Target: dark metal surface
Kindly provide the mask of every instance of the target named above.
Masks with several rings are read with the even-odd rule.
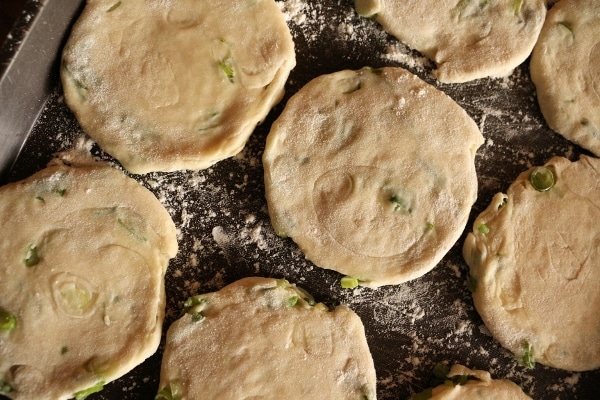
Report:
[[[30,14],[24,14],[23,19],[31,21],[21,21],[14,31],[13,38],[5,43],[0,71],[0,145],[0,180],[13,162],[51,91],[56,85],[56,56],[62,47],[65,36],[68,32],[71,22],[77,13],[81,4],[81,0],[64,0],[60,1],[48,1],[44,6],[30,2]]]
[[[386,65],[406,67],[448,94],[472,116],[487,140],[475,157],[479,180],[479,197],[473,209],[467,229],[496,192],[504,191],[520,172],[532,165],[541,164],[556,154],[575,160],[583,151],[549,130],[540,114],[526,64],[522,65],[508,79],[484,79],[460,85],[440,85],[432,79],[427,64],[396,62],[387,47],[397,45],[397,40],[382,32],[375,22],[361,19],[352,12],[352,0],[292,1],[303,8],[301,13],[288,21],[296,44],[297,66],[291,74],[285,98],[256,130],[242,154],[200,172],[155,173],[134,177],[154,192],[171,214],[179,229],[180,252],[170,265],[166,276],[167,308],[165,330],[178,315],[183,302],[191,295],[215,290],[242,277],[255,275],[285,278],[308,290],[318,300],[330,305],[347,304],[362,317],[377,370],[379,399],[402,399],[428,386],[432,368],[437,362],[460,363],[472,368],[487,370],[495,377],[512,379],[537,400],[600,398],[600,370],[576,373],[539,366],[530,370],[522,366],[490,337],[475,310],[466,283],[468,269],[461,256],[462,238],[435,269],[421,278],[401,285],[372,289],[343,290],[339,286],[340,274],[318,268],[306,261],[291,240],[278,238],[271,228],[267,212],[260,159],[270,125],[283,109],[286,100],[312,78],[325,73],[368,66],[378,67]],[[56,152],[68,149],[83,132],[64,103],[56,65],[67,30],[81,6],[81,0],[48,1],[43,4],[31,2],[30,21],[20,20],[20,27],[26,32],[3,48],[4,60],[12,51],[14,56],[0,78],[0,170],[2,182],[19,180],[44,167]],[[92,395],[88,399],[152,399],[157,390],[162,348],[157,353],[123,378],[107,385],[101,393]],[[107,160],[112,160],[94,145],[92,153]],[[419,59],[419,54],[406,52],[408,58]],[[15,165],[10,167],[27,137]]]

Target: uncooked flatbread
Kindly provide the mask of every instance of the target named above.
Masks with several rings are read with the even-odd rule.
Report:
[[[205,168],[240,151],[257,125],[282,97],[285,83],[295,63],[294,43],[282,13],[274,0],[216,0],[212,1],[180,0],[160,1],[156,0],[132,1],[97,0],[88,1],[72,32],[63,52],[61,75],[66,101],[85,131],[107,152],[132,173]]]
[[[502,379],[492,379],[488,371],[472,370],[461,365],[457,364],[452,366],[447,376],[450,383],[444,383],[432,389],[430,395],[427,399],[432,400],[455,400],[474,399],[497,400],[531,400],[531,398],[525,394],[519,386],[510,380]],[[465,383],[454,384],[452,380],[457,378],[464,379]]]
[[[476,286],[473,295],[476,308],[494,337],[526,364],[536,361],[552,367],[577,371],[589,370],[600,367],[600,226],[600,159],[583,156],[576,163],[556,156],[543,167],[533,168],[521,174],[505,194],[497,194],[487,209],[475,220],[473,232],[469,234],[464,245],[463,252]],[[550,187],[553,181],[553,186],[545,191],[535,190],[534,184],[541,190]]]
[[[374,17],[384,29],[412,48],[418,50],[437,64],[434,74],[439,81],[449,83],[463,82],[485,77],[501,77],[509,75],[513,69],[526,60],[534,46],[546,14],[545,0],[502,0],[498,1],[478,0],[409,0],[395,1],[373,0],[355,0],[355,6],[358,13],[364,16]]]
[[[176,392],[183,399],[252,399],[267,398],[290,399],[341,399],[374,400],[376,396],[376,380],[374,366],[360,318],[346,306],[339,306],[331,311],[323,304],[315,302],[309,294],[284,280],[253,277],[239,280],[216,292],[196,296],[186,301],[185,314],[168,329],[161,371],[159,399],[171,399]]]
[[[531,77],[536,87],[537,97],[543,116],[551,128],[568,139],[600,156],[600,3],[596,0],[560,0],[549,12],[531,57],[530,68]]]
[[[269,133],[263,158],[267,202],[272,224],[279,235],[291,237],[310,260],[320,267],[332,269],[360,280],[363,285],[372,287],[401,283],[420,276],[432,269],[458,239],[464,228],[477,194],[477,180],[473,157],[484,140],[474,121],[449,97],[402,68],[364,69],[357,71],[343,71],[315,78],[291,98]]]
[[[177,249],[175,226],[166,210],[147,189],[113,168],[97,165],[70,167],[61,164],[50,166],[25,180],[0,187],[0,251],[2,258],[0,273],[0,386],[4,395],[14,399],[67,399],[76,395],[101,390],[103,384],[122,376],[155,352],[160,342],[165,308],[164,277],[169,259],[175,256]]]

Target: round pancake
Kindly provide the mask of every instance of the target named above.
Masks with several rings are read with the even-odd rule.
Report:
[[[320,267],[331,269],[358,279],[362,285],[373,287],[404,282],[422,275],[434,267],[458,239],[466,224],[471,207],[477,196],[477,180],[473,156],[484,140],[474,121],[449,97],[402,68],[364,69],[357,71],[347,70],[319,77],[310,82],[289,100],[283,112],[271,127],[263,156],[266,195],[271,222],[278,235],[291,237],[310,260]]]
[[[537,97],[542,113],[550,128],[577,144],[600,156],[600,2],[593,0],[562,0],[550,9],[530,61],[530,74],[536,88]]]
[[[530,55],[545,18],[546,6],[544,0],[502,0],[498,1],[478,0],[412,0],[394,1],[372,0],[355,0],[356,11],[361,15],[375,18],[385,30],[412,48],[419,51],[437,64],[434,74],[439,81],[449,83],[463,82],[485,77],[502,77],[508,75]]]
[[[445,383],[435,387],[431,391],[430,397],[425,397],[430,400],[453,400],[474,399],[497,400],[532,400],[522,390],[518,385],[509,380],[503,379],[492,379],[488,371],[473,370],[457,364],[452,366],[445,378]]]
[[[284,280],[251,277],[239,280],[218,291],[193,297],[186,302],[183,316],[172,324],[168,331],[162,365],[158,399],[182,398],[195,399],[250,399],[269,398],[292,399],[376,399],[376,381],[374,365],[370,354],[361,320],[355,313],[345,306],[339,306],[331,311],[321,303],[315,303],[309,294]]]
[[[0,223],[2,227],[0,245],[2,260],[0,268],[0,380],[3,393],[13,399],[65,399],[102,389],[102,385],[124,375],[156,351],[160,341],[165,307],[164,277],[169,259],[175,256],[177,247],[175,227],[168,213],[151,192],[117,170],[104,166],[89,166],[69,167],[61,164],[51,166],[26,179],[0,188]]]
[[[522,173],[508,189],[506,194],[500,193],[495,196],[487,209],[476,218],[473,230],[464,242],[463,253],[470,270],[474,289],[473,297],[476,308],[495,339],[512,352],[525,364],[533,365],[534,361],[549,366],[566,370],[583,371],[600,367],[600,230],[600,159],[583,156],[576,163],[556,156],[543,167],[536,167]]]
[[[87,134],[132,173],[205,168],[240,151],[257,125],[281,98],[289,72],[295,65],[294,45],[283,15],[274,0],[221,0],[207,1],[185,0],[147,0],[133,1],[89,0],[74,27],[63,51],[61,73],[66,102]]]

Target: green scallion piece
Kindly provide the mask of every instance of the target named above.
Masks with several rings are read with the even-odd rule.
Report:
[[[207,302],[207,299],[203,297],[189,297],[185,302],[182,311],[181,315],[183,315],[187,313],[196,306]]]
[[[375,17],[380,9],[379,2],[373,1],[355,1],[355,8],[357,13],[361,16],[367,18],[371,18]]]
[[[276,279],[276,281],[277,287],[286,288],[291,287],[291,284],[285,279]]]
[[[0,310],[0,330],[9,331],[14,329],[16,325],[17,321],[15,316],[12,314],[4,310]]]
[[[295,307],[298,302],[299,298],[298,296],[293,296],[289,298],[287,302],[288,306],[293,307]]]
[[[514,0],[513,3],[514,16],[515,15],[519,15],[521,12],[523,1],[524,0]]]
[[[402,210],[406,211],[410,213],[412,211],[408,206],[405,200],[401,198],[396,195],[392,195],[389,199],[390,202],[394,203],[394,211],[401,210]]]
[[[74,394],[74,396],[76,400],[82,400],[86,399],[89,395],[102,391],[104,387],[104,382],[100,381],[93,386],[89,388],[79,391]]]
[[[218,62],[218,64],[220,68],[226,76],[231,83],[235,82],[234,81],[234,71],[232,66],[232,62],[230,58]]]
[[[299,294],[300,298],[301,298],[310,306],[314,306],[316,303],[312,295],[305,290],[300,287],[295,287],[296,292]]]
[[[169,386],[166,386],[157,393],[154,400],[172,400],[174,399],[171,393],[170,388]]]
[[[73,78],[73,80],[77,88],[87,90],[88,88],[83,82],[77,79]]]
[[[482,233],[483,234],[488,234],[489,232],[490,231],[488,226],[484,222],[477,227],[478,232]]]
[[[156,395],[154,400],[180,400],[183,395],[183,389],[181,384],[179,380],[173,380],[166,386],[161,389]]]
[[[40,262],[40,258],[38,252],[37,245],[35,244],[31,244],[27,250],[27,251],[23,260],[24,264],[28,267],[32,267],[36,265]]]
[[[524,340],[523,343],[523,354],[521,360],[522,364],[526,367],[531,369],[535,367],[535,360],[533,352],[533,348],[529,340]]]
[[[193,313],[191,317],[193,323],[194,322],[199,322],[205,319],[205,314],[204,316],[203,312],[199,311],[200,312]]]
[[[354,277],[348,276],[344,276],[343,278],[342,276],[340,283],[342,288],[348,289],[355,288],[359,286],[359,279]]]
[[[147,240],[146,238],[133,227],[129,226],[123,219],[119,218],[117,218],[117,223],[124,229],[132,236],[137,240],[142,242],[146,242]]]
[[[5,381],[0,381],[0,393],[8,394],[8,393],[12,392],[13,388],[12,385]]]
[[[535,167],[531,173],[529,179],[532,185],[536,190],[541,192],[546,191],[550,189],[554,186],[555,180],[552,170],[546,167]]]

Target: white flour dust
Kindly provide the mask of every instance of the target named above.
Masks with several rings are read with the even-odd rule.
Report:
[[[291,240],[278,237],[271,227],[263,192],[261,156],[268,127],[262,126],[240,154],[203,171],[182,171],[175,173],[154,173],[134,177],[153,192],[176,221],[180,251],[177,259],[169,265],[167,295],[169,318],[177,318],[182,303],[189,296],[223,287],[236,276],[260,274],[286,278],[308,289],[318,301],[348,305],[362,317],[378,370],[378,399],[395,399],[426,388],[432,366],[439,362],[465,364],[469,367],[488,370],[493,376],[511,379],[531,393],[543,393],[540,400],[575,399],[578,389],[589,377],[586,373],[556,372],[540,366],[532,371],[523,368],[513,356],[496,343],[476,312],[466,286],[467,268],[461,258],[459,244],[444,261],[423,277],[402,285],[372,289],[360,287],[353,290],[340,290],[338,274],[320,269],[309,262]],[[480,197],[484,199],[492,193],[506,189],[518,170],[527,168],[554,154],[572,156],[578,150],[549,134],[537,109],[535,96],[526,68],[518,68],[511,76],[460,85],[438,85],[473,117],[486,140],[477,155]],[[355,49],[376,49],[372,59],[407,68],[433,83],[430,73],[433,66],[429,60],[387,35],[374,20],[359,17],[352,8],[353,1],[332,0],[328,1],[288,0],[276,2],[283,13],[300,51],[298,63],[311,61],[317,56],[310,54],[326,36],[333,41],[333,47],[348,51]],[[87,137],[67,110],[58,87],[38,120],[39,129],[32,134],[33,138],[42,137],[42,147],[31,151],[33,160],[74,146],[117,165]],[[131,391],[145,383],[141,380],[128,386]],[[475,205],[473,215],[487,204],[483,203]],[[545,377],[551,372],[555,373],[550,381]]]

